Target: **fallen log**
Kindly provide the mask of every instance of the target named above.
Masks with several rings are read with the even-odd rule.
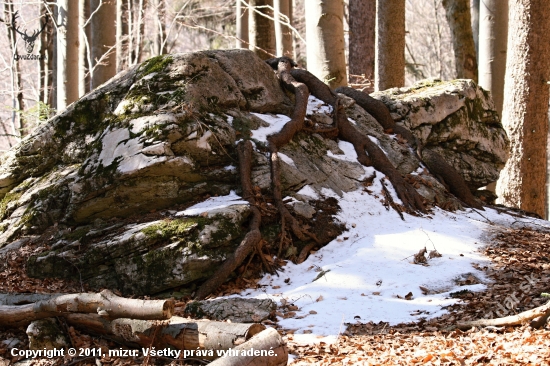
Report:
[[[256,323],[249,324],[187,319],[175,316],[166,321],[141,320],[120,318],[110,321],[96,314],[68,314],[64,316],[68,324],[94,334],[104,336],[118,343],[131,347],[154,347],[158,349],[173,347],[177,349],[193,351],[190,357],[205,359],[214,359],[218,357],[217,350],[226,350],[237,347],[264,330],[266,326]]]
[[[225,356],[217,359],[209,364],[211,366],[280,366],[287,365],[288,359],[288,351],[282,338],[278,332],[273,328],[268,328],[241,345],[227,352]]]
[[[465,330],[475,327],[500,326],[514,326],[521,325],[527,321],[530,320],[541,317],[543,319],[547,318],[550,313],[550,301],[543,305],[538,307],[515,315],[492,319],[484,319],[460,323],[456,324],[458,329]],[[535,321],[530,324],[534,327],[538,327],[542,326],[541,322]]]
[[[119,318],[145,319],[156,320],[169,319],[172,315],[174,308],[174,300],[151,300],[129,299],[117,296],[107,289],[99,293],[84,293],[60,295],[33,303],[24,305],[8,305],[0,306],[0,327],[16,327],[28,324],[34,320],[59,316],[70,313],[97,313],[107,318],[113,319]]]

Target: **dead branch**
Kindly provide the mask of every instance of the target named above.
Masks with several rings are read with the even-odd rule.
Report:
[[[169,319],[172,315],[174,308],[174,300],[149,300],[131,299],[120,297],[108,290],[104,290],[99,293],[84,293],[60,295],[30,304],[22,305],[8,305],[0,306],[0,326],[11,327],[16,327],[28,324],[34,320],[64,315],[70,313],[100,313],[111,319],[120,318],[125,318],[158,320]]]
[[[531,327],[539,327],[545,324],[541,320],[550,316],[550,301],[543,305],[538,307],[515,315],[492,319],[484,319],[460,323],[456,324],[458,329],[465,330],[475,327],[500,326],[514,326],[521,325],[527,321],[530,320],[541,317],[538,321],[531,322]]]

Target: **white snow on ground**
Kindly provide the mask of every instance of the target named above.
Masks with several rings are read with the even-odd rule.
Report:
[[[248,202],[244,200],[233,191],[231,191],[229,195],[225,196],[212,197],[204,201],[194,205],[190,207],[183,211],[177,212],[174,216],[196,216],[202,213],[220,209],[235,205],[248,204]]]
[[[287,155],[279,152],[278,154],[279,158],[287,164],[292,166],[296,168],[296,166],[293,160]]]

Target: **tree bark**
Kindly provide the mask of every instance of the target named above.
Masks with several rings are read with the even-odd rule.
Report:
[[[343,26],[344,8],[343,0],[319,0],[305,2],[306,21],[307,62],[308,70],[314,75],[324,82],[328,84],[331,89],[347,85],[347,78],[345,54],[345,47]]]
[[[196,358],[207,359],[213,359],[217,358],[216,350],[226,350],[242,344],[264,330],[265,326],[255,323],[250,324],[219,322],[215,321],[187,319],[175,316],[164,322],[123,318],[116,319],[111,321],[96,314],[68,314],[64,317],[70,325],[98,335],[105,336],[121,344],[135,347],[140,346],[162,348],[168,347],[183,350],[213,350],[214,357],[202,356]]]
[[[479,76],[479,85],[491,92],[496,108],[500,116],[502,116],[504,84],[504,80],[506,68],[506,64],[508,28],[508,4],[507,0],[483,0],[480,5],[479,48],[479,68],[478,72]]]
[[[235,348],[234,351],[240,354],[237,356],[230,356],[220,358],[209,364],[212,366],[283,366],[288,364],[288,351],[282,338],[274,328],[268,328],[251,339]],[[253,352],[255,350],[272,350],[274,355],[275,356],[245,356],[240,353],[243,351],[249,351]]]
[[[92,69],[91,88],[94,89],[108,80],[116,74],[116,50],[113,48],[116,43],[116,7],[115,0],[91,0],[90,9],[91,13],[95,13],[91,20],[91,30],[92,36],[90,48],[91,49]]]
[[[378,91],[394,87],[400,87],[404,85],[405,77],[405,0],[377,0],[376,49],[375,74],[375,90]]]
[[[353,75],[362,76],[370,80],[374,79],[376,31],[376,0],[349,0],[349,65],[350,81]]]
[[[470,5],[470,11],[473,37],[477,58],[479,60],[479,42],[480,16],[480,0],[471,0]],[[507,0],[503,0],[503,2],[507,2]],[[479,61],[478,63],[479,66]]]
[[[71,103],[77,100],[79,95],[78,79],[79,33],[79,21],[78,2],[69,0],[57,0],[57,9],[58,13],[57,18],[57,83],[57,110],[63,110]]]
[[[248,16],[249,18],[248,8],[241,0],[236,0],[236,48],[249,48],[249,37]]]
[[[497,186],[497,193],[500,197],[497,202],[532,212],[545,218],[546,146],[548,130],[548,115],[549,87],[547,83],[550,78],[550,24],[547,20],[550,15],[550,3],[545,0],[511,0],[509,4],[510,8],[508,54],[506,68],[503,115],[503,125],[510,139],[510,156],[500,176]]]
[[[276,51],[274,21],[261,14],[264,14],[273,18],[273,13],[272,9],[273,5],[273,0],[249,0],[250,7],[249,10],[249,40],[250,44],[249,48],[257,54],[261,59],[265,60],[273,57]]]
[[[88,74],[89,68],[88,58],[89,54],[89,42],[91,41],[87,36],[89,32],[85,30],[90,28],[90,25],[85,26],[90,14],[90,5],[88,0],[79,0],[79,18],[80,22],[79,31],[79,50],[78,73],[78,80],[79,96],[81,97],[89,91],[90,83],[90,75]]]
[[[469,0],[443,0],[442,3],[446,12],[446,17],[450,27],[455,59],[456,78],[462,78],[471,79],[477,82],[477,67],[476,54],[473,36]]]
[[[274,0],[274,9],[276,48],[276,56],[283,56],[292,57],[293,52],[292,41],[292,34],[290,29],[287,24],[290,24],[290,6],[291,8],[290,0]]]
[[[50,67],[51,63],[50,59],[53,45],[52,44],[53,23],[51,20],[50,14],[48,10],[51,10],[47,4],[41,3],[40,6],[40,18],[42,23],[48,21],[46,27],[40,35],[40,41],[39,54],[44,56],[39,61],[40,78],[39,79],[39,96],[38,100],[43,103],[49,104],[49,99],[51,84],[51,75],[52,71]]]
[[[126,0],[117,0],[116,7],[117,5],[116,16],[117,14],[116,25],[116,41],[117,45],[116,50],[116,71],[117,73],[123,70],[127,67],[128,41],[128,8],[128,4]]]
[[[149,300],[129,299],[120,297],[107,290],[105,290],[100,293],[85,293],[61,295],[34,303],[25,305],[8,305],[0,306],[0,325],[8,327],[15,327],[28,324],[34,320],[58,316],[68,313],[100,313],[107,312],[103,314],[112,319],[117,318],[150,319],[159,320],[171,318],[174,308],[174,300]]]

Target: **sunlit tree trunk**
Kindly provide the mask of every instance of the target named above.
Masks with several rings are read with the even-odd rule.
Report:
[[[456,78],[462,78],[471,79],[477,82],[478,73],[477,68],[476,52],[475,47],[472,28],[469,0],[443,0],[442,3],[446,12],[446,17],[450,27],[455,58]]]
[[[375,77],[375,90],[383,90],[394,87],[399,87],[404,85],[405,77],[405,0],[377,0],[376,46]]]
[[[149,4],[151,5],[155,14],[154,20],[154,24],[153,49],[153,56],[165,54],[166,52],[166,45],[165,41],[166,37],[165,18],[166,12],[165,4],[165,0],[150,0]]]
[[[97,87],[108,80],[116,74],[116,51],[115,47],[116,41],[116,7],[115,0],[91,0],[90,13],[96,13],[92,16],[91,23],[91,31],[92,35],[90,43],[92,68],[91,88],[93,89]]]
[[[90,77],[88,73],[89,67],[88,63],[89,51],[88,45],[91,40],[87,36],[86,28],[90,27],[89,23],[86,27],[84,27],[89,17],[90,11],[89,5],[89,0],[79,0],[79,55],[78,72],[79,96],[82,96],[88,92],[90,84]]]
[[[291,15],[290,17],[291,9],[291,0],[274,0],[275,35],[276,39],[276,56],[285,56],[292,57],[293,53],[292,34],[287,24],[290,23]]]
[[[471,0],[470,5],[470,9],[472,29],[473,37],[476,53],[479,61],[479,38],[480,16],[480,0]],[[503,2],[507,2],[507,0],[503,0]]]
[[[57,0],[57,64],[57,110],[63,110],[68,105],[78,99],[79,91],[78,83],[79,31],[79,22],[78,1],[70,0]]]
[[[375,50],[376,30],[375,32],[376,20],[376,0],[349,0],[349,71],[350,75],[363,75],[367,78],[372,80],[374,78]]]
[[[503,124],[509,136],[511,145],[509,159],[501,173],[497,186],[497,192],[501,203],[545,216],[546,148],[546,140],[548,132],[548,114],[550,67],[550,25],[550,2],[546,0],[510,0],[508,50],[505,81],[503,116]]]
[[[508,4],[507,0],[482,0],[480,6],[479,48],[479,83],[482,87],[491,92],[497,110],[502,117],[504,81],[506,66],[507,43],[508,31]]]
[[[347,85],[347,78],[345,54],[344,32],[343,27],[344,7],[343,0],[320,0],[318,1],[308,1],[305,3],[306,25],[307,59],[307,67],[309,71],[333,88]]]

